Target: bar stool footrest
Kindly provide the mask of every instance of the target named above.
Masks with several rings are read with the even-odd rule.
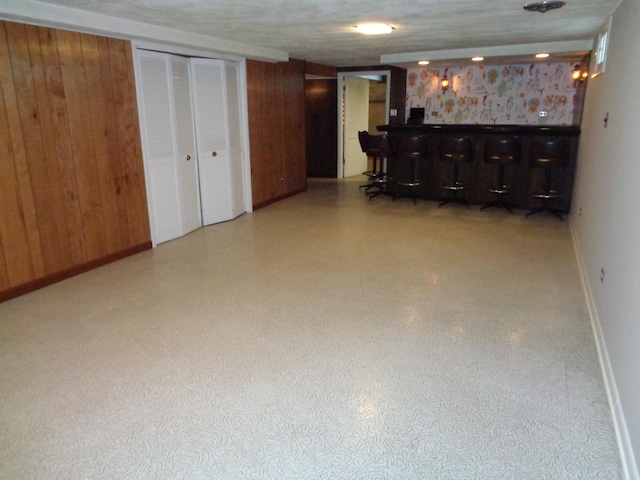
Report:
[[[495,187],[490,188],[487,190],[491,193],[501,195],[505,195],[511,193],[512,189],[511,186],[509,186],[503,185],[505,186]]]
[[[546,200],[560,198],[564,196],[564,194],[560,192],[553,190],[548,191],[550,192],[541,192],[535,193],[537,192],[531,193],[534,198],[544,199]]]

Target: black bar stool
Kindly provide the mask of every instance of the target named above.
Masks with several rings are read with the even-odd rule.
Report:
[[[359,131],[358,134],[360,145],[362,150],[367,156],[372,158],[372,169],[362,173],[369,178],[369,183],[360,186],[360,188],[365,188],[365,192],[369,194],[369,190],[375,187],[379,189],[386,181],[386,175],[383,171],[384,167],[384,159],[387,155],[388,147],[388,139],[387,134],[379,135],[372,135],[365,131]],[[377,191],[371,193],[380,193]]]
[[[393,199],[405,196],[412,198],[414,204],[416,204],[416,191],[420,186],[420,163],[426,161],[427,157],[427,137],[423,135],[401,135],[395,144],[395,150],[392,158],[394,168],[394,172],[395,179],[393,191]]]
[[[534,199],[542,199],[542,207],[531,209],[526,215],[527,218],[532,215],[543,212],[549,212],[561,219],[563,214],[562,210],[550,207],[550,202],[564,196],[563,192],[553,189],[552,170],[556,167],[566,166],[569,162],[569,144],[566,138],[552,139],[548,139],[534,138],[531,144],[530,165],[544,168],[544,182],[543,191],[530,193]]]
[[[375,190],[367,190],[367,194],[370,200],[371,199],[381,194],[388,194],[388,180],[386,172],[384,170],[384,160],[390,156],[390,142],[389,137],[386,133],[382,135],[369,135],[369,148],[368,155],[373,157],[375,174],[371,178],[370,182]],[[379,166],[375,167],[377,162],[379,162]]]
[[[368,152],[369,148],[369,140],[370,134],[366,131],[358,131],[358,137],[362,152],[366,154],[368,158],[369,156]],[[368,189],[372,188],[371,178],[376,174],[376,163],[374,157],[373,162],[372,170],[368,170],[361,173],[368,177],[369,183],[362,185],[360,185],[360,189],[364,188],[368,190]]]
[[[519,163],[520,159],[520,142],[519,138],[514,136],[510,137],[488,136],[485,142],[484,151],[484,162],[489,165],[498,165],[497,185],[489,187],[488,191],[496,195],[497,200],[486,204],[480,209],[482,210],[493,207],[504,208],[513,214],[514,204],[504,202],[504,197],[511,192],[512,187],[505,184],[505,166]]]
[[[440,207],[449,203],[457,203],[465,205],[470,208],[469,202],[458,197],[459,192],[463,191],[466,187],[464,183],[460,181],[459,169],[461,163],[473,161],[473,150],[471,142],[468,137],[443,137],[440,142],[439,155],[441,161],[452,162],[452,176],[449,182],[442,184],[448,195],[440,201]]]

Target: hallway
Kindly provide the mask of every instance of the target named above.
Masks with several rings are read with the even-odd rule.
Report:
[[[359,189],[360,178],[309,181],[309,191],[226,223],[200,229],[188,236],[0,305],[0,433],[0,479],[154,480],[201,479],[432,479],[614,480],[620,477],[617,447],[567,220],[499,211],[443,207],[431,202],[377,198],[369,202]]]

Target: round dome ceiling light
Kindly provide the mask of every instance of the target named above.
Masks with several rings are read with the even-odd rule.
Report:
[[[523,7],[524,10],[536,12],[545,13],[548,11],[558,9],[565,5],[565,1],[557,1],[553,0],[551,1],[547,1],[539,2],[528,4]]]
[[[366,35],[370,35],[387,34],[392,32],[394,28],[390,25],[381,23],[367,23],[363,24],[355,25],[355,28],[358,32]]]

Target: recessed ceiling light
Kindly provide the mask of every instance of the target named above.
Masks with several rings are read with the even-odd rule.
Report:
[[[394,28],[388,24],[378,23],[367,23],[365,24],[360,24],[355,26],[356,30],[361,33],[368,35],[386,34],[391,33]]]
[[[479,62],[484,60],[484,57],[480,56],[474,56],[476,57],[472,57],[471,60],[475,62]]]
[[[540,58],[540,59],[544,58],[548,58],[550,54],[548,53],[539,53],[535,55],[536,58]]]
[[[428,65],[430,62],[427,60],[423,60],[418,62],[419,65]]]

